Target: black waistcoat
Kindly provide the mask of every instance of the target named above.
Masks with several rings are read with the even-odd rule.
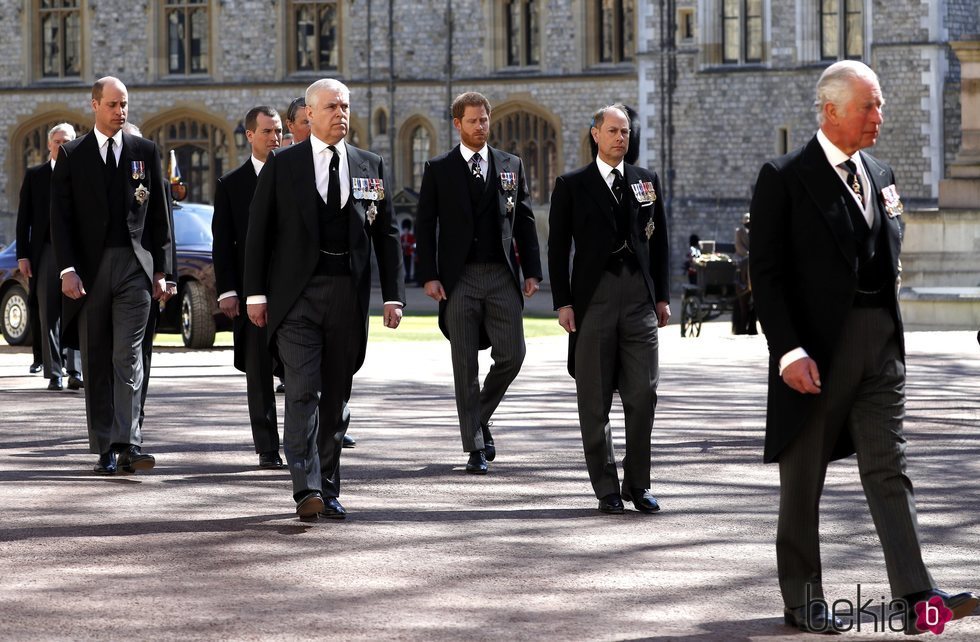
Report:
[[[334,253],[340,253],[349,251],[349,218],[352,214],[351,210],[353,199],[349,197],[347,204],[342,208],[332,211],[317,192],[315,195],[319,226],[320,240],[319,245],[320,249]]]
[[[884,245],[887,241],[886,236],[882,231],[883,213],[874,195],[868,195],[872,200],[873,223],[870,229],[858,204],[850,193],[846,192],[847,209],[851,220],[854,233],[855,252],[858,276],[858,290],[866,292],[875,292],[883,289],[889,281],[889,267],[886,262],[886,255]]]
[[[108,181],[107,192],[107,198],[109,214],[109,219],[107,228],[106,245],[112,247],[126,247],[131,246],[131,239],[127,219],[125,190],[130,189],[136,192],[129,179],[129,168],[124,167],[120,161],[113,177]]]
[[[501,242],[501,227],[499,207],[497,198],[498,178],[490,161],[488,165],[488,170],[484,190],[478,190],[474,188],[474,179],[470,178],[470,187],[469,192],[474,220],[474,230],[469,253],[467,257],[467,263],[506,263]]]

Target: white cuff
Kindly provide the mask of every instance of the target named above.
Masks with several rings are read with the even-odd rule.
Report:
[[[227,291],[220,294],[217,298],[219,302],[226,298],[233,297],[237,297],[237,291],[231,290],[232,291]]]
[[[788,352],[782,356],[779,362],[779,374],[782,375],[784,369],[794,362],[808,357],[807,353],[801,346]]]
[[[59,275],[59,278],[63,278],[67,273],[75,272],[75,268],[74,267],[70,267],[61,271]]]
[[[384,305],[397,305],[400,307],[404,307],[404,303],[399,301],[386,301],[385,300]]]
[[[267,299],[266,295],[251,295],[246,298],[246,305],[259,304],[267,304]]]

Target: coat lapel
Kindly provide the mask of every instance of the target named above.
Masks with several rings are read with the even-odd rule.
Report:
[[[803,151],[798,172],[801,182],[814,204],[815,208],[826,221],[831,230],[844,259],[853,267],[855,263],[854,231],[847,208],[846,197],[839,177],[827,159],[815,135],[806,146]]]
[[[453,168],[453,176],[451,181],[456,192],[455,202],[462,204],[462,212],[466,216],[468,221],[472,222],[474,218],[474,214],[471,201],[469,187],[471,178],[469,167],[466,162],[462,157],[460,145],[457,145],[455,149],[450,155],[452,160],[451,164]]]
[[[79,145],[76,151],[82,160],[87,184],[93,187],[92,192],[94,192],[96,202],[93,211],[103,213],[108,212],[108,199],[105,187],[105,165],[100,155],[96,134],[92,130]],[[91,162],[86,159],[93,158]]]
[[[298,145],[303,148],[295,153],[296,157],[292,163],[287,163],[287,167],[278,169],[279,171],[291,172],[295,195],[312,194],[312,197],[297,197],[299,213],[313,239],[319,239],[319,225],[317,220],[316,201],[319,197],[317,192],[312,147],[309,138]],[[277,154],[279,150],[276,150],[272,153]]]
[[[598,167],[594,161],[589,166],[585,173],[586,191],[595,202],[607,223],[614,229],[616,229],[614,208],[616,207],[616,203],[611,191],[599,171]]]
[[[876,159],[869,155],[861,152],[861,157],[870,182],[876,217],[881,227],[888,235],[888,245],[893,259],[900,255],[901,229],[898,217],[889,217],[886,213],[882,192],[889,184],[889,172]]]
[[[361,154],[359,149],[346,144],[348,164],[348,171],[350,179],[357,178],[362,178],[375,177],[371,171],[367,159]],[[366,207],[363,201],[353,200],[353,188],[351,192],[352,207],[358,219],[358,226],[352,225],[351,230],[352,234],[364,228],[366,221]],[[387,184],[385,188],[386,193],[391,187]],[[354,237],[350,238],[353,242]]]

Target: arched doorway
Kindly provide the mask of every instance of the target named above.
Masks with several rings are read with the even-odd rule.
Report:
[[[212,203],[214,187],[217,179],[232,168],[233,159],[229,143],[229,137],[225,128],[210,122],[199,114],[187,113],[166,116],[163,124],[151,123],[144,131],[144,136],[154,141],[160,147],[165,171],[168,163],[170,150],[174,150],[183,181],[188,185],[188,202]]]

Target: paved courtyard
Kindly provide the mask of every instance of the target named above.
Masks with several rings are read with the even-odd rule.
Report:
[[[765,345],[762,337],[729,337],[726,324],[708,324],[700,339],[680,339],[676,321],[661,336],[661,394],[654,434],[654,492],[664,508],[660,514],[601,515],[591,494],[578,433],[573,382],[564,370],[565,339],[556,337],[530,339],[525,367],[494,419],[498,456],[486,478],[465,475],[455,418],[448,343],[372,341],[351,402],[357,448],[343,452],[343,500],[351,515],[343,522],[300,523],[294,516],[287,473],[257,470],[247,423],[244,376],[232,369],[232,351],[162,351],[155,355],[144,447],[157,456],[157,468],[145,475],[98,478],[91,473],[81,394],[45,392],[43,378],[27,375],[28,351],[0,349],[0,506],[0,638],[12,640],[108,639],[211,640],[228,639],[727,640],[799,638],[782,624],[774,554],[778,469],[761,464],[765,395]],[[980,589],[980,411],[980,350],[971,332],[909,332],[907,435],[926,558],[941,585],[951,590]],[[888,592],[882,557],[851,458],[830,467],[821,518],[827,595],[855,601],[857,588],[877,605]],[[980,616],[951,624],[943,639],[980,640]],[[865,620],[859,640],[900,636],[868,632],[873,623]],[[622,446],[622,414],[616,409],[617,441]]]

